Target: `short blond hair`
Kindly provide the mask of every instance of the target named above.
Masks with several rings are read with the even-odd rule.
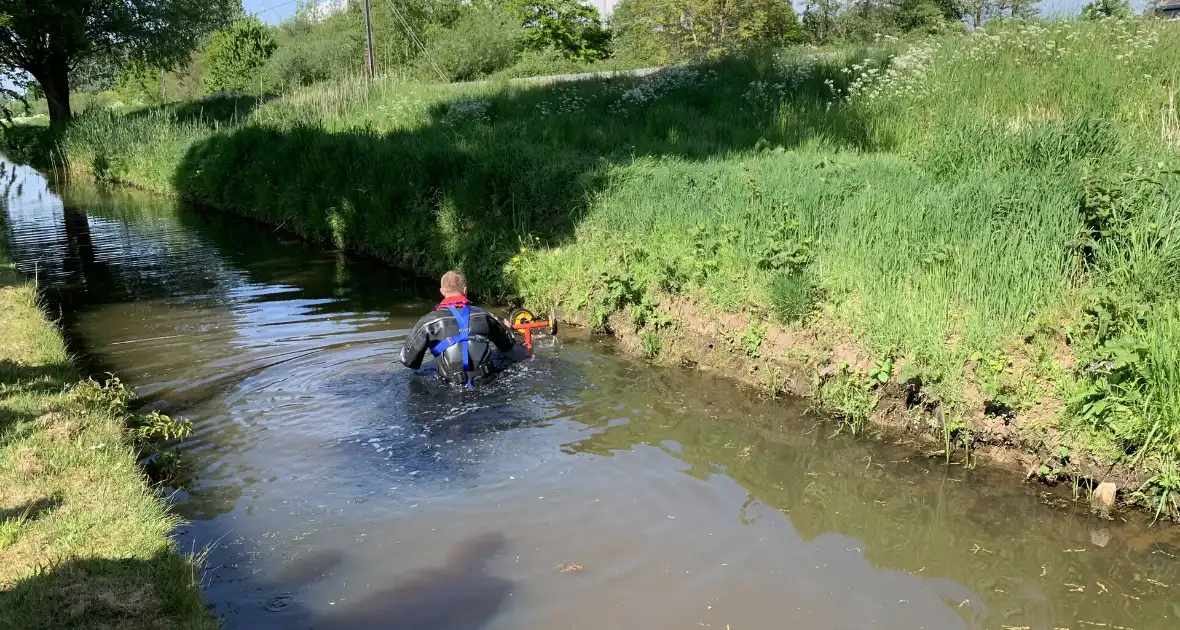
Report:
[[[462,295],[467,289],[467,283],[465,278],[461,272],[451,270],[444,274],[441,279],[440,288],[444,296],[449,296]]]

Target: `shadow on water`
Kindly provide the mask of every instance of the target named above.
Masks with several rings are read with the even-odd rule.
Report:
[[[195,142],[173,174],[173,187],[183,195],[338,246],[375,255],[404,268],[435,272],[449,266],[463,267],[476,289],[486,294],[503,290],[500,266],[522,237],[538,235],[557,245],[569,238],[592,200],[609,186],[612,167],[643,158],[701,160],[759,149],[787,149],[814,142],[840,149],[873,150],[888,148],[890,140],[873,137],[870,122],[851,106],[829,115],[824,106],[832,97],[826,79],[843,86],[849,79],[834,67],[822,66],[790,94],[784,107],[753,104],[745,94],[755,82],[782,80],[773,58],[729,59],[691,70],[670,70],[652,77],[596,79],[572,86],[555,84],[506,89],[467,101],[438,103],[428,109],[429,122],[420,128],[382,132],[368,126],[339,131],[325,129],[318,112],[295,111],[284,126],[247,125]],[[303,105],[277,102],[271,116],[280,118]],[[664,94],[655,104],[646,91],[653,81]],[[546,108],[566,108],[577,91],[574,109],[546,115]],[[611,103],[623,103],[633,111],[619,111]]]
[[[490,533],[467,539],[453,549],[443,566],[419,570],[405,577],[398,577],[370,592],[337,613],[327,613],[317,620],[317,627],[364,630],[480,630],[496,617],[512,589],[512,581],[488,574],[488,564],[506,545],[507,539],[500,533]]]
[[[43,220],[37,230],[53,233],[54,248],[45,248],[47,233],[28,243],[16,242],[18,268],[27,275],[40,277],[48,310],[59,315],[72,353],[81,361],[86,372],[100,376],[115,369],[87,350],[85,335],[75,324],[82,313],[100,306],[159,300],[191,300],[197,298],[226,302],[284,300],[295,294],[304,300],[308,318],[329,317],[350,311],[421,314],[423,296],[430,295],[435,284],[371,261],[347,259],[339,252],[259,228],[255,223],[239,217],[198,211],[171,201],[118,188],[57,183],[38,194],[37,202],[52,205],[53,193],[62,195],[58,221]],[[259,233],[247,244],[242,241],[243,230]],[[226,386],[245,374],[227,374]],[[163,230],[140,229],[152,225],[173,226]],[[250,285],[261,288],[250,295]]]
[[[313,610],[304,604],[310,593],[355,559],[337,548],[316,551],[288,563],[268,582],[261,587],[266,599],[264,606],[266,627],[308,627],[320,630],[480,630],[491,623],[501,611],[514,586],[513,581],[493,574],[490,565],[509,543],[503,534],[491,532],[470,537],[455,544],[441,565],[403,573],[393,572],[357,597],[327,610]]]
[[[340,299],[348,298],[348,308],[384,307],[399,300],[420,305],[418,296],[433,288],[433,283],[371,261],[346,259],[338,252],[278,233],[263,235],[263,230],[248,220],[217,213],[116,187],[70,185],[53,189],[62,197],[64,209],[63,231],[70,248],[63,257],[65,278],[54,283],[53,291],[93,285],[84,301],[94,304],[216,292],[225,288],[219,277],[209,273],[209,266],[241,272],[254,284],[296,287],[303,293],[326,299],[320,306],[341,308]],[[192,236],[164,244],[153,240],[153,235],[139,235],[125,231],[124,249],[135,249],[136,265],[131,268],[112,268],[114,261],[95,258],[93,240],[86,216],[127,225],[152,221],[174,223],[182,232]],[[178,260],[187,256],[208,257],[207,267],[178,265]],[[243,230],[260,233],[246,245],[242,241]],[[303,259],[303,265],[291,265],[292,257]],[[383,287],[383,293],[367,290],[375,285]]]

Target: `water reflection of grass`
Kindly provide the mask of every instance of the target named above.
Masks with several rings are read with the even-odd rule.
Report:
[[[1128,622],[1171,613],[1167,591],[1141,582],[1136,576],[1149,574],[1167,584],[1177,573],[1166,553],[1174,551],[1177,537],[1167,531],[1150,530],[1142,520],[1129,524],[1086,519],[1055,512],[1022,490],[977,472],[944,472],[939,461],[910,456],[908,447],[881,447],[853,439],[827,439],[832,430],[824,425],[782,419],[782,411],[751,400],[737,389],[704,386],[692,380],[672,385],[704,395],[718,417],[703,420],[698,412],[677,413],[687,402],[700,409],[704,401],[693,398],[652,402],[654,388],[648,380],[617,388],[621,408],[652,408],[653,413],[635,413],[626,423],[613,425],[583,417],[595,427],[592,435],[566,446],[566,451],[616,457],[635,450],[629,461],[650,461],[644,449],[654,446],[687,465],[681,472],[703,481],[724,476],[738,483],[749,496],[737,518],[742,519],[752,503],[780,511],[803,540],[808,542],[833,532],[854,538],[858,550],[874,565],[930,578],[951,578],[979,595],[990,611],[1020,610],[1031,619],[1043,605],[1069,596],[1068,582],[1081,580],[1078,576],[1100,576],[1104,583],[1134,596],[1139,603],[1120,621]],[[1078,604],[1077,618],[1112,621],[1100,600]],[[1156,535],[1158,543],[1139,543]],[[1158,544],[1159,555],[1152,554],[1151,544]],[[1088,554],[1069,551],[1088,547]],[[1094,546],[1096,537],[1105,551]]]
[[[38,306],[34,287],[16,274],[0,248],[0,412],[0,628],[157,628],[163,625],[196,629],[216,627],[203,608],[192,562],[178,553],[168,535],[177,523],[141,475],[127,428],[128,416],[123,398],[96,393],[94,388],[65,389],[79,379],[59,333]]]

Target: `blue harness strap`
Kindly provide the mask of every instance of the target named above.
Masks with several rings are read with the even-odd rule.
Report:
[[[461,311],[453,306],[446,307],[455,319],[459,329],[458,334],[436,342],[430,349],[433,356],[437,357],[456,344],[461,344],[462,356],[462,366],[465,374],[471,371],[469,351],[470,331],[470,305],[465,305]],[[466,385],[472,388],[472,380],[468,377]]]

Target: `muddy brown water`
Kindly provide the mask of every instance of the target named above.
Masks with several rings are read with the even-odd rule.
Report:
[[[195,479],[175,497],[175,509],[191,522],[176,535],[185,550],[210,550],[204,592],[228,628],[398,629],[812,628],[950,629],[973,628],[1180,628],[1180,568],[1175,530],[1134,517],[1102,521],[1043,489],[1026,486],[1010,476],[913,456],[913,451],[838,435],[806,413],[803,403],[763,400],[723,379],[685,370],[655,369],[614,353],[609,342],[570,332],[481,392],[456,392],[394,363],[397,351],[413,321],[431,306],[432,288],[383,267],[312,247],[257,225],[182,208],[148,195],[75,185],[51,187],[34,171],[6,166],[6,217],[11,249],[21,269],[44,282],[79,352],[95,371],[112,371],[136,388],[146,406],[191,419],[195,434],[179,448]]]

